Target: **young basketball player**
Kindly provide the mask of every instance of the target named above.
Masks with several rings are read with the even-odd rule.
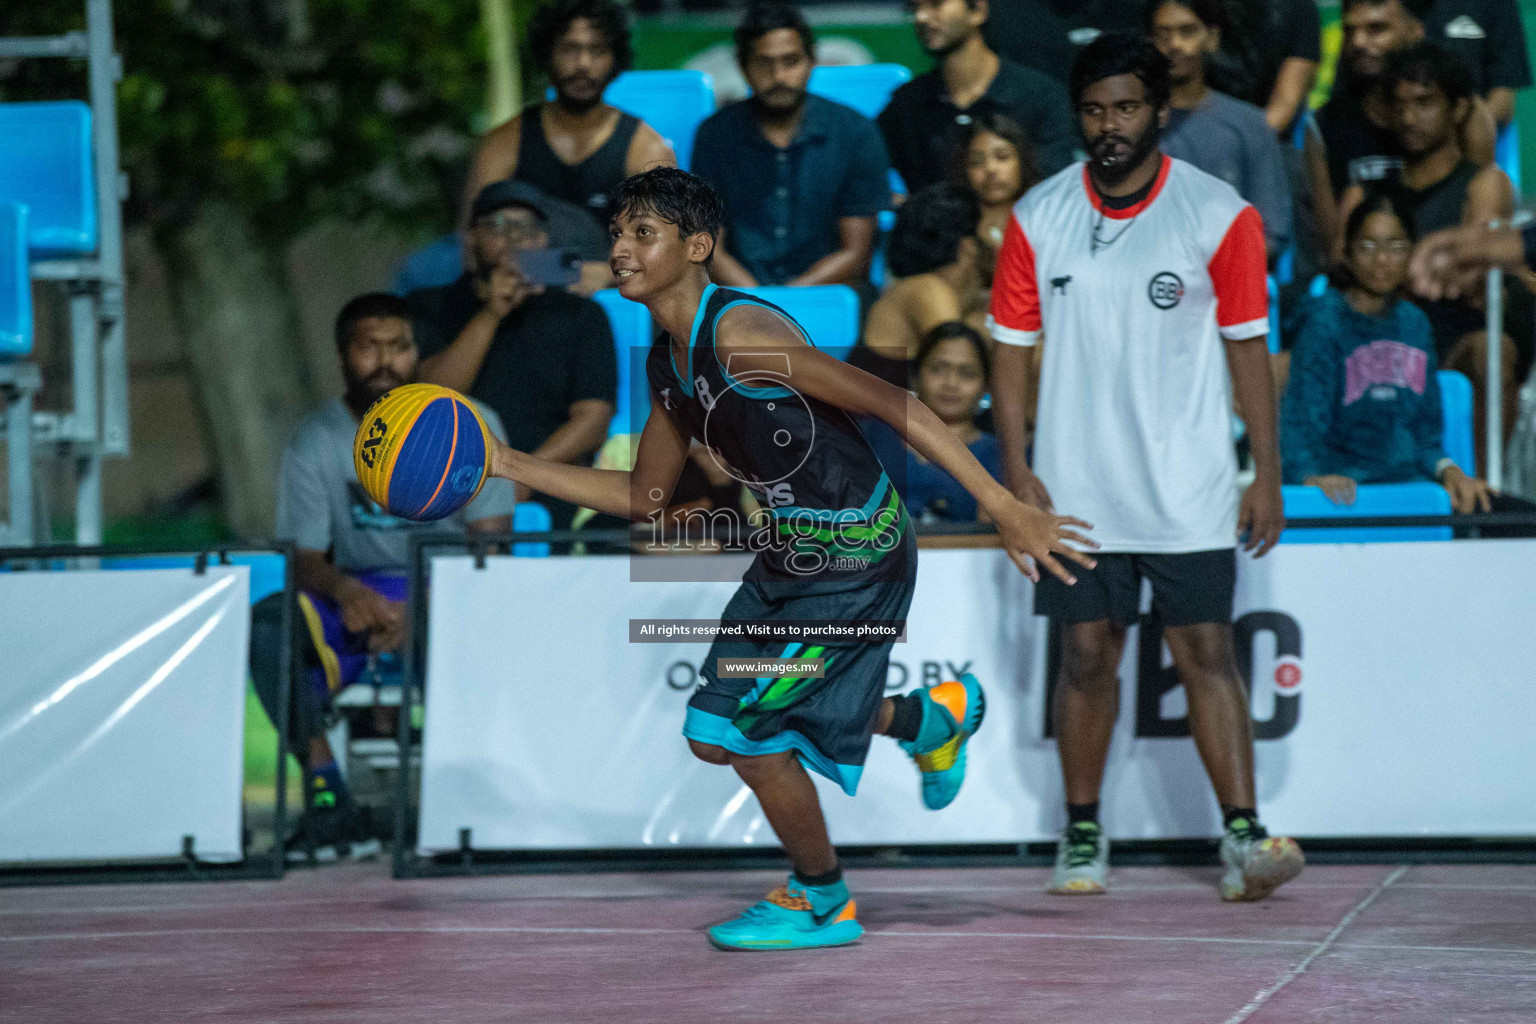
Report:
[[[790,316],[757,297],[711,285],[708,272],[724,215],[718,194],[702,179],[674,168],[658,168],[627,179],[613,196],[611,266],[623,296],[646,304],[662,332],[650,350],[646,370],[654,399],[631,472],[600,470],[553,463],[502,446],[493,457],[493,473],[601,512],[645,520],[663,513],[695,439],[752,488],[768,513],[751,545],[759,552],[722,620],[901,620],[908,610],[915,580],[916,544],[905,508],[853,418],[874,415],[894,427],[923,456],[951,473],[985,508],[1010,556],[1030,578],[1038,579],[1035,562],[1069,583],[1074,580],[1057,555],[1091,568],[1094,560],[1068,544],[1094,546],[1073,528],[1089,524],[1026,506],[993,479],[939,419],[908,393],[820,352]],[[705,683],[690,701],[683,731],[696,757],[732,767],[754,793],[794,867],[789,881],[736,919],[710,929],[711,941],[729,949],[809,948],[849,944],[862,936],[807,767],[854,793],[873,732],[893,736],[918,763],[925,805],[937,809],[953,801],[965,774],[965,744],[983,719],[983,693],[974,676],[893,699],[883,698],[891,642],[835,643],[801,650],[801,645],[721,639],[716,639],[703,668]],[[718,660],[731,657],[822,658],[826,672],[743,679],[721,678]]]

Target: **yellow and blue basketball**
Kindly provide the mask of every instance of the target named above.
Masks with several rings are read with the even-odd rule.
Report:
[[[452,389],[418,382],[393,389],[375,402],[363,416],[354,443],[354,461],[358,480],[371,498],[391,514],[414,520],[437,520],[452,514],[474,498],[488,477],[493,446],[492,435],[474,405]]]

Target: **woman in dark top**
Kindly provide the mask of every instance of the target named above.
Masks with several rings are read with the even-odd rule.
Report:
[[[989,280],[1014,205],[1039,179],[1027,133],[1018,123],[1004,114],[988,111],[974,118],[960,137],[954,156],[951,178],[954,183],[975,192],[981,202],[981,222],[976,236],[985,277]]]
[[[1356,484],[1435,479],[1448,490],[1456,512],[1488,511],[1490,496],[1486,483],[1470,478],[1446,455],[1434,339],[1426,315],[1400,296],[1412,247],[1403,218],[1388,195],[1372,191],[1352,212],[1345,226],[1345,257],[1334,286],[1316,300],[1293,351],[1291,372],[1281,411],[1283,470],[1285,483],[1318,486],[1336,504],[1354,504]]]
[[[976,422],[982,396],[987,392],[990,373],[989,347],[979,332],[961,321],[950,321],[940,325],[925,336],[914,364],[915,393],[970,450],[995,479],[1002,479],[1001,452],[995,437],[979,428]],[[912,515],[920,521],[975,522],[978,518],[978,503],[950,475],[906,447],[890,428],[878,423],[865,431]]]

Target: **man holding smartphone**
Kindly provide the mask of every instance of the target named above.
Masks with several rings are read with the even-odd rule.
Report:
[[[484,187],[473,202],[467,246],[470,269],[445,287],[417,290],[406,297],[414,312],[421,357],[419,379],[458,390],[487,404],[502,418],[512,444],[515,438],[545,459],[586,466],[605,440],[616,403],[617,359],[608,318],[596,302],[564,290],[578,271],[577,256],[549,248],[545,211],[506,180]],[[576,506],[519,488],[518,500],[537,500],[549,507],[555,529],[568,527]]]

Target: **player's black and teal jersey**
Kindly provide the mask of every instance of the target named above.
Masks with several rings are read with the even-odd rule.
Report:
[[[714,333],[721,316],[735,305],[754,304],[776,311],[813,345],[807,333],[783,310],[750,294],[711,285],[704,292],[689,338],[687,367],[676,364],[671,335],[662,332],[649,351],[646,372],[656,400],[681,430],[708,448],[724,468],[746,484],[765,509],[748,542],[759,554],[747,578],[870,580],[894,580],[910,577],[913,538],[908,516],[895,486],[853,419],[845,411],[796,391],[787,360],[781,372],[767,366],[773,357],[754,354],[750,371],[728,365],[732,354],[717,352]]]

